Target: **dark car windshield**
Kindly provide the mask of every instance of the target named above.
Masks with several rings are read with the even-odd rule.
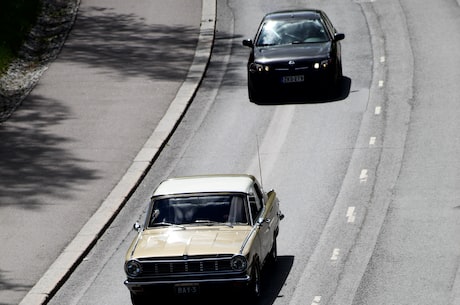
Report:
[[[269,20],[263,23],[262,27],[256,42],[256,46],[261,46],[282,45],[289,44],[308,43],[327,42],[329,39],[324,26],[320,19],[313,19],[303,20],[294,19],[290,20]]]
[[[245,224],[248,222],[247,211],[243,195],[237,194],[222,195],[217,195],[196,196],[184,197],[154,199],[152,211],[150,216],[149,227],[160,226],[164,224],[171,225],[196,224],[210,224],[219,223],[234,224],[241,223]]]

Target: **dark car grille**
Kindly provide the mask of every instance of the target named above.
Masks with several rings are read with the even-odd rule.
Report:
[[[166,259],[147,259],[139,260],[142,265],[142,276],[161,276],[187,274],[203,274],[225,272],[233,271],[230,264],[231,256],[225,257],[218,257],[214,256],[212,257],[200,257],[192,258],[194,257],[182,258],[184,257],[173,259],[170,258]]]
[[[274,69],[276,71],[304,71],[309,69],[309,67],[299,67],[289,68],[279,67]]]
[[[294,65],[290,65],[286,63],[281,63],[272,65],[273,69],[276,71],[303,71],[312,68],[313,63],[309,62],[299,62]]]

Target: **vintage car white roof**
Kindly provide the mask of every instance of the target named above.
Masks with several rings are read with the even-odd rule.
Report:
[[[215,192],[237,192],[248,193],[251,187],[256,179],[250,175],[209,175],[205,176],[196,176],[173,178],[164,181],[158,186],[153,195],[154,196],[181,194]]]

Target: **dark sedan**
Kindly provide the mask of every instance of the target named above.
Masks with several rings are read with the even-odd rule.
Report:
[[[325,13],[320,10],[292,10],[269,13],[262,20],[254,40],[249,39],[243,40],[243,45],[251,48],[247,67],[248,71],[248,89],[249,97],[252,102],[260,102],[274,97],[278,98],[293,93],[304,93],[321,88],[326,91],[336,88],[338,82],[342,77],[341,49],[340,40],[346,38],[344,34],[338,33]]]

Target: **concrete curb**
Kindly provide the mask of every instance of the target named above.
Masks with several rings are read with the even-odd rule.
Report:
[[[164,116],[150,137],[146,142],[123,177],[104,201],[96,212],[88,221],[56,260],[22,300],[18,305],[39,305],[46,304],[53,295],[65,281],[95,243],[127,201],[130,195],[140,182],[161,150],[163,146],[172,134],[194,96],[204,76],[210,58],[214,40],[216,17],[216,0],[202,0],[202,11],[200,31],[194,59],[185,80]]]

